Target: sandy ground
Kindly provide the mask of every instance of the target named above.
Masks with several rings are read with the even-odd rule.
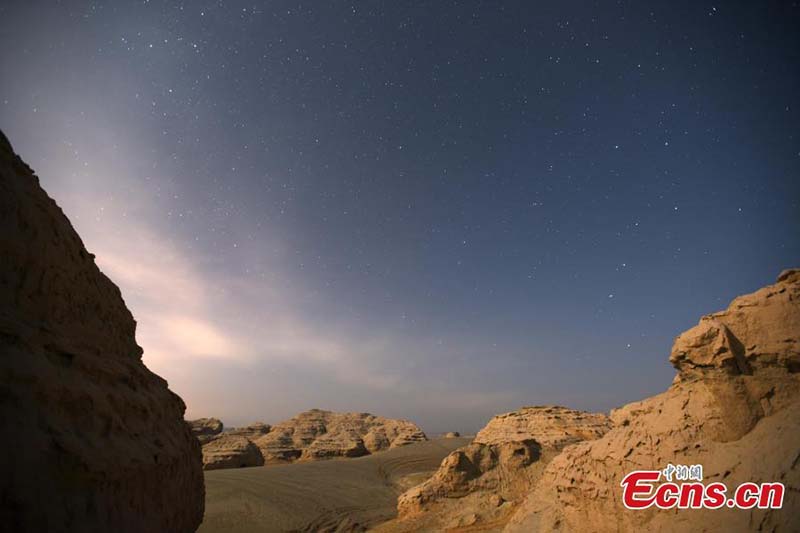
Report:
[[[205,472],[206,496],[205,518],[198,533],[232,532],[335,531],[338,526],[345,530],[357,525],[370,527],[396,517],[396,499],[399,493],[425,480],[439,465],[442,459],[451,451],[468,443],[471,439],[463,438],[437,439],[358,458],[273,466],[211,471]]]

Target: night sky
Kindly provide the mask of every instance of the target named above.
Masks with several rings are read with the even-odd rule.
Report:
[[[71,220],[104,271],[118,284],[136,319],[145,362],[186,400],[188,417],[218,416],[229,426],[259,420],[274,422],[310,407],[370,412],[413,419],[429,431],[476,430],[496,413],[541,402],[603,410],[665,390],[674,374],[667,360],[673,337],[736,296],[772,282],[783,267],[800,266],[800,7],[797,2],[442,2],[157,2],[4,1],[0,6],[0,126]]]

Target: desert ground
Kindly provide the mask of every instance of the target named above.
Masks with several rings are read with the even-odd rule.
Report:
[[[422,482],[438,468],[442,460],[452,451],[469,443],[471,439],[463,437],[431,440],[353,459],[340,459],[284,465],[205,471],[206,509],[204,520],[198,531],[202,533],[336,530],[340,526],[344,528],[371,527],[396,517],[397,496],[407,489]]]

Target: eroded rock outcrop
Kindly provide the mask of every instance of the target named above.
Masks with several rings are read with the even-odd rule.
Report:
[[[316,409],[312,409],[273,426],[270,432],[254,441],[260,448],[267,462],[289,462],[299,460],[312,460],[339,457],[355,457],[416,442],[427,440],[425,434],[414,424],[409,421],[383,418],[366,413],[338,413]]]
[[[225,433],[211,438],[202,446],[203,460],[203,469],[208,470],[260,466],[264,465],[264,458],[259,448],[249,439],[243,436]]]
[[[222,433],[224,427],[222,422],[218,419],[214,418],[201,418],[195,420],[187,421],[190,427],[192,432],[198,439],[201,443],[205,443],[221,433]]]
[[[271,426],[262,422],[257,422],[247,426],[229,429],[226,433],[228,435],[235,435],[245,437],[251,440],[255,440],[265,435],[271,431]]]
[[[476,443],[493,444],[517,441],[533,438],[543,447],[553,449],[560,449],[567,445],[581,441],[596,439],[605,434],[611,427],[610,419],[605,414],[585,412],[558,406],[534,406],[525,407],[513,412],[498,415],[492,418],[484,428],[479,431],[474,440]]]
[[[548,465],[535,489],[508,525],[507,531],[759,531],[794,531],[799,527],[800,497],[800,303],[800,270],[787,270],[780,275],[777,283],[733,300],[727,310],[703,317],[697,325],[676,338],[669,361],[678,369],[673,385],[662,394],[627,405],[613,412],[614,428],[602,438],[568,447]],[[665,511],[654,508],[634,511],[622,507],[620,483],[624,475],[634,470],[661,470],[668,464],[703,464],[704,483],[722,481],[731,489],[744,482],[782,482],[786,488],[783,509],[736,509]]]
[[[202,443],[203,466],[204,470],[260,466],[264,465],[264,458],[260,450],[253,441],[267,434],[271,429],[270,425],[259,422],[247,426],[229,429],[223,432],[224,426],[221,420],[214,418],[201,418],[188,422],[194,435]]]
[[[74,531],[89,532],[194,531],[203,519],[204,493],[200,446],[183,419],[184,403],[168,389],[166,382],[145,367],[135,337],[135,323],[116,286],[102,274],[61,209],[42,189],[31,169],[14,154],[7,140],[0,133],[0,354],[0,423],[5,453],[0,454],[0,519],[5,531]]]
[[[549,460],[565,446],[586,439],[597,439],[611,428],[610,420],[605,415],[578,411],[557,406],[535,406],[496,416],[477,435],[472,443],[451,453],[442,463],[437,472],[426,482],[405,492],[398,498],[398,513],[400,520],[393,529],[403,531],[457,528],[479,524],[483,527],[502,526],[516,507],[528,494]]]

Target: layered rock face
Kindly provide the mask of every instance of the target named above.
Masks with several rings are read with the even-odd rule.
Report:
[[[506,531],[744,531],[796,531],[800,525],[800,341],[800,270],[788,270],[780,275],[777,283],[733,300],[727,310],[703,317],[698,325],[677,337],[669,359],[678,371],[673,385],[663,393],[612,412],[615,427],[602,438],[570,446],[549,464],[531,495],[509,523]],[[781,482],[786,486],[783,509],[656,510],[626,510],[621,503],[621,479],[632,470],[661,470],[668,464],[703,464],[704,483],[725,482],[730,492],[742,482]]]
[[[300,414],[273,427],[260,422],[244,427],[231,429],[224,432],[222,422],[214,418],[204,418],[189,422],[195,435],[202,444],[203,464],[205,470],[263,465],[266,461],[274,463],[324,459],[338,457],[356,457],[420,441],[427,440],[423,432],[411,422],[384,418],[365,413],[337,413],[315,409]]]
[[[219,419],[213,418],[202,418],[194,420],[188,422],[192,432],[202,444],[212,439],[223,432],[223,424]]]
[[[204,493],[200,446],[182,417],[186,407],[161,378],[148,370],[141,360],[142,350],[135,342],[135,322],[122,299],[119,289],[100,271],[61,209],[44,193],[31,169],[14,154],[6,138],[0,133],[0,354],[0,423],[5,453],[0,455],[0,522],[4,530],[19,532],[34,531],[129,532],[154,531],[188,532],[196,530],[203,517]]]
[[[603,414],[578,411],[560,406],[535,406],[524,407],[516,411],[495,416],[489,422],[476,436],[475,443],[493,444],[517,441],[533,438],[544,448],[559,449],[569,444],[585,440],[593,440],[605,434],[612,427],[609,418]]]
[[[260,422],[243,427],[230,429],[223,433],[223,423],[217,418],[202,418],[188,422],[193,433],[202,445],[203,469],[208,470],[260,466],[264,465],[264,458],[260,450],[252,441],[270,432],[271,426]]]
[[[242,436],[225,433],[217,436],[206,442],[202,447],[203,461],[203,469],[208,470],[260,466],[264,465],[264,458],[259,448],[249,439]]]
[[[341,413],[312,409],[273,426],[270,432],[254,441],[268,462],[289,462],[299,460],[312,460],[339,457],[356,457],[416,442],[427,440],[425,434],[414,424],[409,421],[383,418],[366,413]]]
[[[611,423],[605,415],[578,411],[556,406],[523,407],[517,411],[496,416],[477,435],[472,443],[451,453],[443,462],[432,478],[402,494],[398,500],[398,513],[400,520],[394,530],[410,531],[420,529],[445,529],[479,525],[485,529],[501,525],[530,491],[549,460],[565,446],[582,440],[598,438],[610,429]]]
[[[226,433],[228,435],[235,435],[245,437],[251,440],[255,440],[271,431],[271,426],[262,422],[257,422],[247,426],[229,429]]]

